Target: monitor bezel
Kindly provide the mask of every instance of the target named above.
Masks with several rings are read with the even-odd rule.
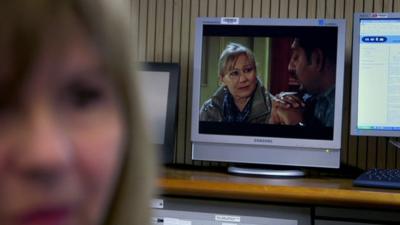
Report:
[[[362,19],[375,20],[400,19],[400,13],[370,13],[360,12],[354,13],[353,28],[353,38],[352,61],[352,69],[351,102],[351,109],[350,130],[350,134],[354,136],[371,136],[394,137],[400,137],[400,131],[380,130],[374,130],[372,129],[368,130],[364,129],[360,129],[357,127],[358,121],[358,102],[359,80],[359,59],[360,43],[359,39],[360,35],[360,22]]]
[[[169,82],[168,89],[166,118],[164,134],[164,139],[163,144],[155,144],[156,148],[160,151],[161,161],[165,164],[173,163],[175,149],[177,124],[178,97],[179,90],[180,68],[179,64],[175,63],[169,63],[147,62],[143,62],[138,64],[138,72],[142,71],[151,72],[167,72],[169,77]]]
[[[341,19],[278,19],[256,18],[237,18],[237,23],[232,25],[241,25],[284,26],[334,26],[338,28],[338,43],[337,54],[335,103],[335,117],[333,139],[331,140],[298,139],[294,138],[284,138],[260,137],[232,135],[227,135],[205,134],[199,133],[200,88],[202,51],[203,25],[220,25],[225,24],[220,22],[224,19],[217,16],[213,18],[207,17],[201,17],[196,19],[195,44],[193,74],[192,124],[192,133],[191,138],[193,143],[213,143],[218,144],[222,142],[225,144],[232,144],[260,146],[265,146],[298,148],[333,149],[340,150],[341,147],[343,96],[344,65],[345,55],[345,20]]]

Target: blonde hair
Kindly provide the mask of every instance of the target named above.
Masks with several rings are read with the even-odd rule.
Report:
[[[231,70],[234,67],[239,56],[243,54],[247,56],[251,64],[254,66],[254,67],[256,71],[256,64],[254,55],[252,51],[248,48],[240,44],[231,42],[227,45],[223,51],[220,56],[218,65],[219,75],[222,78],[227,71],[227,70]]]
[[[132,51],[133,47],[129,42],[129,6],[123,5],[130,2],[122,0],[116,1],[102,0],[98,1],[88,0],[65,0],[61,1],[47,0],[16,0],[1,2],[0,13],[0,60],[10,64],[14,70],[8,81],[4,83],[8,88],[5,94],[5,88],[0,85],[0,96],[12,96],[26,78],[26,73],[33,61],[39,47],[40,38],[49,22],[60,22],[66,14],[77,18],[88,32],[89,36],[98,47],[104,63],[106,72],[114,83],[123,104],[123,111],[127,126],[125,141],[125,149],[121,173],[116,182],[115,192],[111,200],[108,212],[104,219],[105,224],[130,224],[141,225],[148,224],[150,220],[149,205],[150,198],[153,193],[155,170],[155,156],[152,148],[148,143],[143,135],[141,114],[137,102],[137,90],[135,82]]]

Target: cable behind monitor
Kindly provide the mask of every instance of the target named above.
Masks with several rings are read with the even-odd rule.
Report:
[[[390,138],[389,143],[393,145],[398,149],[400,149],[400,141],[394,140],[395,139],[391,139]]]

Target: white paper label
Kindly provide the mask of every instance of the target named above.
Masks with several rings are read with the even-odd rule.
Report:
[[[236,223],[232,223],[222,222],[221,225],[238,225]]]
[[[372,15],[371,16],[375,18],[388,18],[388,14],[386,13],[372,13]]]
[[[164,203],[162,199],[153,199],[151,202],[151,208],[158,209],[163,209],[164,207]]]
[[[221,24],[239,24],[239,18],[237,17],[222,17],[221,20]]]
[[[166,218],[168,217],[164,218],[164,225],[191,225],[192,223],[191,221],[187,220],[183,220],[175,218]]]
[[[239,223],[240,221],[240,216],[223,215],[222,215],[215,215],[215,220],[217,221],[230,222],[234,222]]]

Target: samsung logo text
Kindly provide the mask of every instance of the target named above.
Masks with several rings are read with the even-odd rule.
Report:
[[[272,140],[268,139],[255,138],[254,141],[254,142],[263,143],[272,143]]]

